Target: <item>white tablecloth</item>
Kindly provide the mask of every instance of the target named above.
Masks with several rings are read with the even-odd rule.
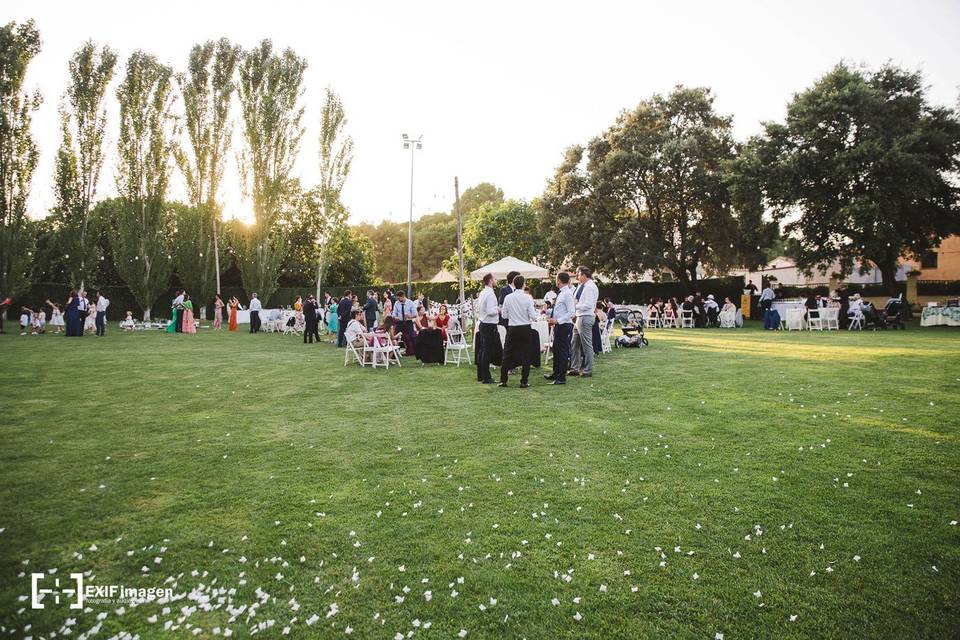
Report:
[[[281,317],[284,311],[278,308],[276,309],[260,309],[259,316],[261,323],[265,322],[271,318],[272,312],[279,312]],[[249,310],[238,310],[237,317],[238,324],[249,324],[250,320],[250,314]],[[229,313],[226,314],[225,320],[229,321]]]
[[[936,326],[960,326],[960,309],[953,307],[926,307],[922,309],[921,318],[921,327]]]
[[[786,313],[787,309],[795,308],[799,308],[803,309],[805,304],[805,300],[775,300],[771,305],[771,309],[777,311],[782,321],[786,319]]]

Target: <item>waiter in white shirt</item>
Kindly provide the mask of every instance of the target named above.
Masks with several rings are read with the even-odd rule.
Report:
[[[110,301],[97,290],[96,314],[95,323],[97,336],[104,336],[106,323],[105,318],[106,311],[110,303]]]
[[[521,366],[521,377],[520,388],[528,388],[531,357],[531,341],[534,335],[530,324],[538,320],[539,315],[534,306],[533,299],[523,291],[525,280],[523,276],[517,275],[513,282],[513,292],[504,297],[501,313],[508,323],[506,342],[504,348],[503,361],[500,371],[500,387],[507,387],[509,369]]]
[[[259,332],[261,324],[259,316],[259,312],[262,310],[262,306],[261,302],[258,298],[256,293],[252,293],[249,305],[250,329],[250,333],[255,333]]]
[[[576,320],[573,331],[572,365],[568,375],[584,377],[591,377],[594,356],[593,345],[593,328],[596,323],[596,314],[595,309],[599,296],[598,288],[591,278],[592,270],[584,265],[577,268],[577,277],[579,285],[574,292]]]
[[[759,301],[760,306],[764,316],[769,311],[776,296],[774,291],[769,283],[768,283],[766,287],[762,290]]]
[[[556,296],[552,316],[547,322],[553,327],[552,347],[554,356],[552,373],[543,377],[555,385],[565,385],[567,371],[570,363],[571,343],[576,302],[570,286],[570,274],[562,270],[557,276],[556,281],[559,292]]]
[[[494,384],[490,372],[490,367],[494,354],[500,350],[500,342],[498,326],[500,321],[499,309],[495,290],[496,280],[493,274],[487,273],[483,279],[484,287],[478,298],[477,307],[478,331],[476,337],[476,349],[477,381],[484,384]]]

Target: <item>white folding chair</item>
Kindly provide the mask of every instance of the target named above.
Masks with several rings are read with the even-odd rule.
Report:
[[[693,328],[694,324],[693,311],[691,310],[681,310],[681,321],[680,328]]]
[[[655,309],[651,306],[648,312],[645,316],[644,324],[646,328],[655,328],[661,326],[660,319]]]
[[[822,331],[824,329],[823,316],[822,316],[824,309],[817,308],[819,309],[807,309],[806,314],[807,329],[811,331],[814,330]]]
[[[400,348],[396,341],[393,340],[388,333],[377,333],[375,340],[375,349],[380,355],[385,356],[388,368],[391,360],[398,366],[402,366],[401,359]]]
[[[348,341],[345,348],[344,367],[351,363],[351,355],[353,360],[363,368],[365,364],[363,357],[363,352],[358,350],[352,343]]]
[[[849,314],[850,321],[848,326],[848,330],[852,330],[855,328],[862,331],[864,322],[864,316],[861,310],[859,309]]]
[[[447,329],[447,339],[444,354],[444,366],[449,362],[454,362],[459,367],[464,354],[469,365],[472,363],[469,351],[470,346],[465,339],[465,337],[458,321],[452,320]]]
[[[786,309],[785,316],[785,327],[788,331],[797,330],[803,330],[803,319],[806,313],[806,310],[802,308],[794,308],[796,307]]]
[[[835,307],[828,307],[820,309],[820,313],[826,330],[839,330],[839,321],[838,317],[839,313],[839,309]]]
[[[601,353],[608,353],[612,352],[612,347],[610,337],[610,333],[609,326],[605,324],[601,329]]]

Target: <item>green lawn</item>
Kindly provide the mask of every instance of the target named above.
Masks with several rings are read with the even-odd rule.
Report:
[[[945,328],[873,333],[765,333],[757,329],[648,331],[651,346],[602,356],[593,379],[573,380],[564,388],[545,386],[537,371],[531,390],[476,385],[474,369],[410,366],[374,371],[343,367],[342,351],[277,335],[120,333],[113,326],[106,339],[0,336],[4,367],[0,459],[0,631],[3,637],[62,637],[65,623],[73,638],[96,627],[100,639],[125,631],[143,638],[243,636],[279,637],[286,626],[294,637],[398,638],[526,638],[935,638],[956,637],[960,619],[960,331]],[[125,606],[88,603],[87,612],[73,611],[46,598],[44,610],[30,609],[30,573],[53,570],[66,581],[70,572],[87,572],[88,584],[175,588],[174,602]]]

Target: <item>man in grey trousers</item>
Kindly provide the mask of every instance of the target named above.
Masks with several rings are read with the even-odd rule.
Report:
[[[596,322],[596,314],[595,309],[599,296],[599,292],[595,282],[591,279],[592,269],[581,265],[577,270],[577,278],[579,285],[574,292],[576,320],[573,333],[573,344],[571,360],[571,369],[568,373],[569,376],[591,377],[594,357],[593,344],[593,327]]]

